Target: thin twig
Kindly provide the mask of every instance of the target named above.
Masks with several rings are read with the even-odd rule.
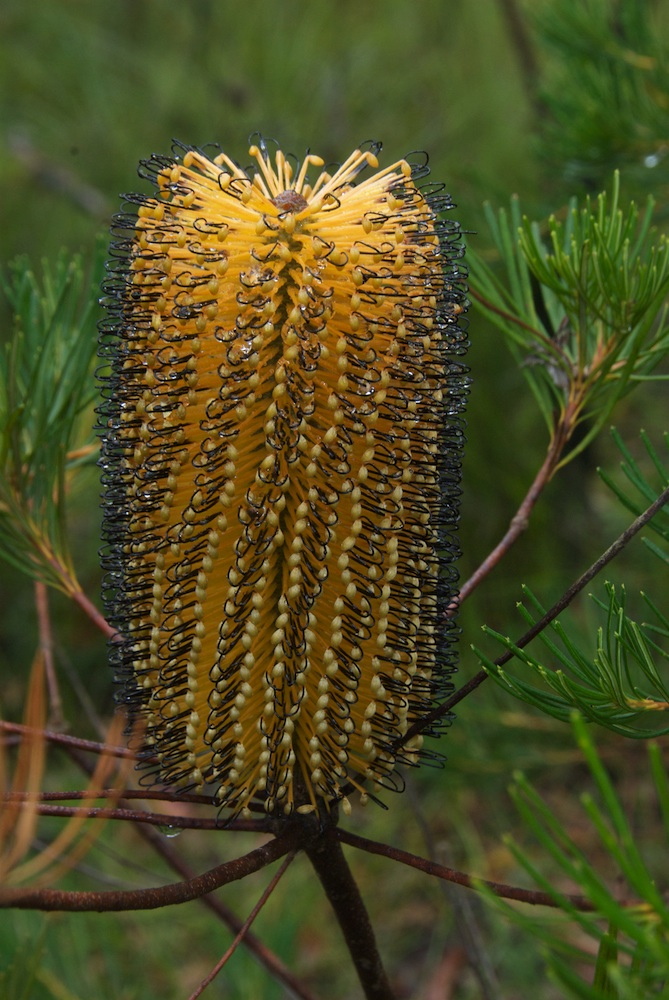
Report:
[[[62,588],[69,598],[75,601],[94,624],[110,639],[117,641],[121,638],[117,630],[112,627],[90,599],[82,590],[78,581],[70,569],[54,555],[51,550],[45,549],[41,553],[41,557],[52,569],[56,575]]]
[[[30,796],[24,792],[8,792],[2,796],[2,801],[14,801],[51,802],[75,801],[118,798],[118,790],[110,788],[88,789],[40,791],[38,795]],[[214,796],[171,789],[134,789],[126,788],[122,794],[123,800],[153,800],[170,803],[202,805],[211,808],[217,805]],[[235,821],[220,822],[218,828],[222,830],[237,829],[259,832],[266,832],[268,828],[266,818],[259,821],[244,821],[244,825],[235,827]],[[87,768],[86,773],[91,774],[93,769]],[[101,744],[100,752],[104,753],[104,748]]]
[[[523,320],[514,313],[505,310],[495,304],[475,289],[470,287],[468,292],[469,296],[477,301],[483,306],[486,311],[492,312],[523,330],[525,330],[531,334],[533,339],[542,342],[547,351],[555,355],[563,356],[563,352],[558,350],[554,341],[541,330],[529,323]]]
[[[435,877],[472,889],[485,888],[499,897],[514,900],[533,905],[539,905],[556,908],[561,906],[558,899],[567,901],[571,907],[581,912],[593,912],[597,909],[588,898],[581,895],[561,893],[553,895],[546,892],[532,890],[484,879],[478,879],[467,874],[383,843],[370,840],[338,827],[336,834],[341,842],[372,854],[383,856],[393,861],[401,863]],[[624,900],[619,903],[627,908],[641,905],[638,900]]]
[[[516,647],[523,648],[541,633],[610,562],[616,558],[638,532],[648,524],[652,519],[669,501],[669,487],[667,487],[645,511],[637,517],[589,568],[576,580],[541,618],[514,643]],[[402,746],[450,712],[455,705],[461,701],[487,679],[488,673],[484,670],[480,670],[465,685],[411,726],[398,744]],[[497,667],[502,666],[515,656],[512,650],[508,650],[493,662]]]
[[[461,605],[471,593],[501,560],[528,527],[530,515],[540,496],[553,474],[570,435],[570,417],[565,413],[552,437],[545,459],[511,521],[508,529],[502,539],[464,584],[460,588],[457,605]]]
[[[95,810],[101,818],[119,818],[119,812],[127,814],[121,818],[133,818],[137,831],[187,883],[191,883],[196,875],[171,847],[166,839],[158,830],[158,826],[175,827],[199,825],[214,826],[223,831],[242,830],[257,832],[265,826],[265,821],[249,821],[237,819],[223,825],[215,820],[202,822],[172,815],[161,816],[139,812],[137,810]],[[315,996],[260,939],[248,932],[242,942],[272,977],[283,984],[289,992],[300,1000],[318,1000]],[[91,768],[82,751],[113,753],[118,756],[132,758],[136,756],[129,750],[111,748],[104,744],[40,730],[39,734],[53,743],[64,746],[87,774],[91,774]],[[199,897],[199,902],[208,908],[234,933],[238,933],[243,925],[239,917],[217,896],[212,893]],[[43,802],[61,799],[99,799],[112,795],[118,800],[118,790],[95,790],[86,789],[66,792],[41,793],[31,800]],[[168,790],[126,790],[118,805],[123,806],[125,799],[154,799],[175,802],[175,796]],[[189,793],[179,792],[176,801],[212,805],[211,797]],[[114,634],[91,603],[84,600],[84,608],[108,636]],[[4,724],[0,720],[0,731],[12,732],[22,736],[37,734],[37,730],[15,724]],[[68,593],[76,598],[77,589],[73,588]],[[84,813],[89,817],[94,810],[87,809]],[[21,795],[13,795],[13,799],[21,800]]]
[[[213,797],[179,791],[176,796],[174,792],[169,790],[149,789],[125,789],[122,794],[124,799],[156,800],[170,802],[177,801],[181,803],[186,802],[211,806],[214,802]],[[101,789],[75,789],[51,791],[42,791],[36,796],[31,797],[31,801],[45,802],[78,801],[89,799],[104,799],[118,796],[117,790],[109,788]],[[2,801],[26,801],[29,797],[27,793],[21,792],[8,792],[3,797]]]
[[[32,736],[37,735],[49,742],[67,747],[71,749],[82,750],[98,754],[102,753],[109,756],[135,759],[136,755],[131,750],[121,747],[117,747],[95,742],[48,730],[37,730],[19,723],[12,723],[0,719],[0,731]]]
[[[71,597],[79,606],[94,624],[111,640],[118,641],[120,638],[118,631],[111,626],[93,603],[85,594],[81,589],[75,589],[70,594]]]
[[[246,920],[243,924],[229,947],[219,961],[187,1000],[197,1000],[216,977],[232,956],[245,937],[250,927],[276,887],[279,881],[296,856],[296,852],[292,852],[286,858],[267,886]]]
[[[75,817],[93,819],[124,821],[177,830],[189,829],[194,830],[221,830],[222,824],[216,817],[206,818],[160,813],[152,813],[147,811],[122,808],[65,806],[61,805],[41,804],[35,802],[35,797],[27,797],[26,804],[38,815],[66,818]],[[237,820],[233,828],[237,832],[248,832],[261,833],[266,832],[266,825],[263,821],[245,820]],[[13,797],[9,796],[2,801],[11,801]]]
[[[252,933],[247,933],[243,942],[246,947],[273,978],[280,982],[299,1000],[318,1000],[265,944]],[[150,845],[183,880],[191,882],[195,874],[174,849],[157,827],[143,822],[143,817],[135,821],[135,828],[139,836]],[[118,805],[125,808],[126,800],[138,799],[185,802],[212,806],[211,797],[194,793],[180,792],[175,795],[172,791],[155,789],[132,790],[126,789]],[[208,909],[227,927],[236,934],[242,926],[242,921],[218,896],[210,893],[199,897],[199,902]],[[66,748],[74,762],[87,774],[91,773],[90,759],[67,742]],[[251,829],[253,821],[236,819],[218,827],[222,831],[236,831],[240,829]],[[71,793],[62,793],[74,799],[86,797],[86,791]],[[40,801],[52,800],[58,793],[45,793],[40,796]],[[170,815],[164,826],[175,826],[174,817]],[[88,749],[99,745],[93,743]]]

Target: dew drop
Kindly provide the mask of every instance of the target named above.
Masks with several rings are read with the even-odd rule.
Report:
[[[644,159],[644,166],[651,169],[657,167],[660,161],[660,157],[656,154],[648,154]]]
[[[179,836],[182,832],[182,828],[173,826],[169,824],[163,824],[158,827],[159,830],[166,838],[173,839]]]

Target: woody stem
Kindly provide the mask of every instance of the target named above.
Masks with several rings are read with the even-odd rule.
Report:
[[[379,954],[373,929],[357,884],[349,867],[338,839],[336,828],[330,825],[305,850],[319,878],[337,918],[364,992],[365,1000],[395,1000],[395,995],[390,985]]]

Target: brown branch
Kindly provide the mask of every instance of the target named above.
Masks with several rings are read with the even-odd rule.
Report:
[[[372,926],[358,887],[344,856],[335,826],[330,826],[305,850],[321,882],[339,923],[360,980],[366,1000],[396,1000],[392,990],[381,961]]]
[[[159,813],[153,813],[142,810],[134,810],[123,808],[66,806],[45,804],[35,804],[34,796],[26,802],[37,815],[65,818],[77,817],[89,819],[111,820],[146,824],[153,826],[178,830],[188,829],[195,830],[221,830],[222,824],[216,817],[207,819],[197,817]],[[260,833],[265,832],[265,825],[257,821],[246,821],[242,820],[237,822],[234,828],[236,832],[242,831]]]
[[[109,756],[134,759],[136,755],[131,750],[82,739],[65,734],[46,730],[38,730],[22,724],[0,720],[0,732],[16,733],[20,735],[37,736],[49,742],[76,750],[82,750]]]
[[[633,521],[605,551],[564,593],[542,617],[515,642],[516,647],[523,648],[539,635],[610,562],[617,557],[633,538],[669,501],[669,487],[667,487],[647,509]],[[396,746],[402,746],[450,712],[454,706],[467,696],[488,678],[488,672],[481,670],[461,688],[410,727]],[[494,661],[496,666],[502,666],[511,660],[515,654],[508,650]]]
[[[94,912],[110,912],[153,909],[189,902],[232,882],[246,877],[299,847],[297,830],[291,828],[267,843],[243,856],[185,881],[148,889],[109,891],[72,891],[53,889],[35,889],[15,887],[0,887],[0,908],[34,909],[45,911]]]
[[[299,1000],[317,1000],[314,994],[252,933],[247,933],[242,942],[273,978],[280,982]],[[118,800],[118,789],[85,789],[76,791],[43,792],[31,798],[32,803],[63,800],[89,800],[113,796],[120,806],[126,799],[137,799],[175,801],[171,792],[152,789],[123,791],[123,799]],[[89,777],[92,770],[88,758],[80,751],[109,753],[111,749],[103,743],[81,740],[60,734],[46,733],[35,728],[0,722],[0,733],[3,729],[25,736],[39,735],[65,747],[72,758]],[[126,810],[133,813],[137,832],[186,882],[191,883],[196,875],[171,847],[171,843],[153,826],[147,824],[147,815],[138,811]],[[236,935],[242,927],[242,922],[230,908],[215,894],[199,896],[199,902],[208,908]],[[224,831],[244,829],[257,831],[258,824],[251,821],[235,820],[217,828]],[[211,798],[193,793],[179,793],[177,801],[211,805]],[[162,819],[162,826],[181,826],[181,819],[167,814]],[[4,797],[3,801],[10,799],[18,801],[26,800],[27,796],[16,793]],[[121,750],[118,755],[133,758],[132,751]],[[84,811],[88,817],[92,811],[88,809]]]
[[[68,816],[81,814],[89,817],[132,820],[138,832],[186,882],[192,882],[195,876],[192,870],[171,847],[157,828],[167,826],[175,828],[212,828],[228,830],[258,832],[259,823],[254,821],[237,820],[223,827],[214,820],[202,820],[165,814],[149,814],[138,810],[52,807],[42,805],[36,810],[41,814],[64,815]],[[243,943],[273,978],[283,983],[298,1000],[318,1000],[263,942],[250,932],[243,936]],[[233,933],[238,934],[244,925],[234,912],[218,897],[211,894],[199,897],[199,901],[210,909]],[[39,802],[51,801],[63,798],[73,799],[102,798],[108,793],[118,795],[117,790],[104,790],[94,791],[87,789],[65,792],[42,792],[38,797]],[[126,790],[122,798],[165,799],[166,793],[148,790],[143,791]],[[25,801],[29,799],[35,805],[35,797],[14,793],[6,796],[2,801]],[[187,800],[199,803],[206,800],[205,796],[191,795],[179,795],[179,801]],[[84,768],[89,774],[91,768]]]
[[[225,831],[263,833],[268,831],[267,819],[243,819],[237,818],[223,822],[217,817],[204,819],[194,816],[170,813],[156,813],[141,809],[130,809],[123,805],[113,807],[52,805],[53,802],[92,800],[111,798],[116,802],[123,800],[152,800],[181,803],[186,802],[213,807],[214,799],[203,795],[127,789],[123,791],[120,798],[118,789],[83,789],[85,790],[42,792],[35,794],[24,792],[10,792],[0,795],[0,802],[26,804],[35,814],[65,818],[78,817],[92,819],[127,821],[161,827],[180,829],[207,829]]]
[[[47,547],[40,547],[41,558],[52,568],[56,575],[61,587],[68,597],[75,601],[89,618],[108,638],[116,641],[121,638],[118,632],[107,621],[87,595],[83,592],[79,583],[72,571]]]
[[[201,820],[164,814],[160,815],[150,814],[135,810],[113,809],[50,807],[41,805],[35,810],[41,814],[66,816],[77,815],[99,818],[132,820],[142,836],[185,881],[192,881],[194,873],[170,847],[156,827],[222,829],[215,819]],[[283,983],[298,1000],[317,1000],[314,996],[271,951],[253,934],[245,933],[243,943],[256,957],[271,976]],[[198,899],[237,935],[244,925],[234,912],[215,896],[207,895]],[[104,796],[107,790],[103,790],[99,793],[89,790],[80,790],[72,792],[48,792],[39,794],[39,801],[56,799],[64,797],[82,799]],[[259,823],[252,821],[236,820],[233,825],[225,826],[225,830],[231,829],[258,832]],[[35,798],[19,794],[9,794],[3,801],[25,801],[29,799],[34,806]],[[124,792],[124,799],[133,794],[138,798],[151,798],[151,792],[131,791]],[[190,796],[197,800],[203,800],[204,796]],[[162,793],[155,792],[155,797],[162,797]]]
[[[473,889],[485,888],[502,898],[510,899],[533,905],[541,905],[555,908],[559,906],[558,896],[546,892],[531,890],[483,879],[477,879],[467,874],[383,843],[367,839],[340,828],[337,832],[338,839],[342,842],[372,854],[383,856],[443,880]],[[559,894],[559,898],[567,901],[571,907],[582,912],[594,912],[596,908],[590,900],[581,895]],[[625,906],[639,905],[638,900],[621,903]]]
[[[121,638],[117,630],[112,627],[107,621],[91,600],[85,595],[83,591],[77,588],[71,591],[69,595],[79,606],[87,616],[103,633],[109,639],[117,641]]]
[[[50,802],[94,800],[112,798],[118,802],[118,789],[106,788],[88,789],[42,791],[34,796],[24,792],[8,792],[2,796],[2,801],[7,802],[15,801]],[[126,789],[122,793],[123,800],[142,800],[181,804],[186,803],[216,808],[217,804],[213,796],[179,790],[151,788],[141,789]],[[267,818],[261,804],[252,803],[249,809],[257,812],[263,817],[259,820],[225,820],[217,825],[221,831],[239,830],[255,832],[268,832]],[[84,772],[91,776],[92,768],[86,768]],[[75,762],[81,766],[81,762],[78,758]],[[165,814],[168,819],[170,814]]]
[[[515,645],[522,649],[543,631],[605,567],[619,555],[637,533],[649,523],[652,519],[669,501],[669,487],[667,487],[647,509],[637,517],[589,568],[577,579],[571,585],[557,602],[522,636]],[[495,661],[495,666],[502,666],[514,657],[513,651],[508,650]]]
[[[569,412],[565,412],[555,430],[545,458],[526,494],[511,521],[508,529],[501,540],[460,589],[457,604],[461,604],[501,560],[528,527],[530,515],[540,496],[553,474],[573,429]]]
[[[27,793],[21,792],[9,792],[3,796],[3,801],[17,801],[48,802],[94,800],[99,799],[118,798],[118,790],[111,788],[91,789],[86,789],[49,791],[41,791],[37,796],[31,796]],[[122,797],[127,800],[157,800],[163,802],[191,803],[204,805],[210,807],[215,804],[212,797],[195,793],[180,792],[176,793],[170,790],[148,789],[123,789]],[[228,829],[231,827],[221,825],[220,829]],[[87,770],[88,775],[93,771]]]

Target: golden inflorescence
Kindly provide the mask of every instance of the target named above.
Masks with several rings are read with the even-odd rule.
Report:
[[[440,221],[436,211],[451,204],[419,189],[414,168],[403,160],[360,180],[364,168],[377,168],[376,150],[356,151],[342,166],[309,182],[309,169],[324,165],[309,154],[299,166],[277,151],[272,162],[263,143],[249,150],[255,166],[244,170],[227,157],[183,147],[171,158],[154,157],[144,165],[157,186],[153,197],[139,196],[136,214],[120,217],[102,344],[109,361],[102,418],[108,607],[123,640],[112,647],[132,717],[144,723],[142,755],[155,780],[172,786],[211,789],[217,803],[236,812],[261,802],[269,812],[308,811],[370,785],[392,783],[396,764],[417,762],[423,737],[402,738],[447,686],[452,667],[446,610],[454,596],[453,559],[465,380],[458,317],[464,303],[457,225]]]

